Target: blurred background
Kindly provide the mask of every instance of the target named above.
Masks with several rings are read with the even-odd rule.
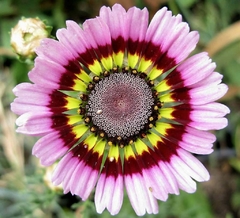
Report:
[[[36,17],[46,21],[48,25],[53,27],[51,34],[55,36],[56,30],[65,26],[65,20],[70,19],[80,23],[89,18],[97,16],[101,5],[112,5],[117,2],[122,4],[126,9],[135,5],[141,8],[147,7],[150,12],[150,17],[163,6],[167,6],[175,14],[181,13],[184,20],[189,23],[191,29],[199,31],[200,39],[197,49],[193,52],[207,51],[212,59],[217,63],[217,71],[224,75],[224,81],[229,87],[229,92],[220,101],[229,106],[232,114],[228,115],[229,123],[228,127],[223,130],[216,132],[217,140],[214,146],[215,150],[210,156],[197,156],[208,169],[211,175],[210,181],[198,185],[197,193],[189,194],[183,192],[178,196],[170,196],[167,202],[159,202],[159,215],[147,215],[143,217],[152,218],[156,217],[167,218],[240,218],[240,0],[126,0],[4,0],[0,0],[0,124],[0,218],[90,218],[101,217],[106,218],[111,217],[107,211],[100,215],[95,212],[95,207],[92,199],[83,203],[79,198],[70,194],[63,195],[61,187],[53,188],[49,182],[49,173],[52,169],[41,167],[38,160],[30,153],[36,139],[15,133],[15,124],[16,116],[10,110],[9,104],[15,99],[11,89],[20,82],[28,81],[27,74],[32,67],[32,62],[20,62],[14,53],[10,45],[10,31],[22,17]],[[131,207],[128,198],[125,197],[123,206],[116,218],[137,217]]]

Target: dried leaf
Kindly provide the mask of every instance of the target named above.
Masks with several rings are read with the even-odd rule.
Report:
[[[231,25],[215,36],[208,44],[204,50],[208,52],[211,57],[214,56],[214,55],[225,47],[234,42],[238,40],[240,40],[240,21],[237,22]]]

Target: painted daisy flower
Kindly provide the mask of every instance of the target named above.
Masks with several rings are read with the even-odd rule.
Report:
[[[227,86],[221,83],[222,75],[214,71],[215,65],[206,53],[197,54],[186,59],[196,46],[200,35],[195,31],[191,31],[180,15],[174,16],[165,7],[158,11],[149,24],[147,9],[130,8],[127,12],[118,3],[111,8],[107,7],[101,8],[99,17],[85,21],[81,27],[73,21],[66,21],[66,27],[57,31],[57,40],[44,39],[36,51],[35,67],[28,74],[32,83],[23,83],[16,86],[13,91],[17,97],[11,105],[12,111],[20,116],[16,122],[18,126],[17,132],[40,137],[33,148],[33,154],[37,156],[43,165],[47,166],[59,161],[51,179],[55,185],[61,184],[65,193],[70,192],[81,197],[84,202],[95,188],[94,202],[98,213],[102,213],[105,208],[113,215],[118,213],[122,205],[124,188],[137,215],[159,212],[157,200],[165,201],[169,194],[179,194],[180,189],[190,193],[196,190],[195,180],[201,182],[209,179],[209,174],[203,165],[190,153],[201,154],[208,154],[212,152],[212,146],[216,137],[207,130],[217,130],[225,127],[228,123],[224,116],[230,111],[226,106],[215,102],[227,92]]]

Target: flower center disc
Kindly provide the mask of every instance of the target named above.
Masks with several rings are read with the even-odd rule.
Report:
[[[86,115],[91,116],[93,124],[106,133],[108,137],[121,137],[122,139],[126,139],[139,133],[144,127],[148,123],[148,119],[152,112],[152,107],[154,104],[154,100],[151,89],[144,79],[129,73],[114,73],[109,76],[104,78],[95,84],[95,88],[90,92],[87,107],[88,111]]]

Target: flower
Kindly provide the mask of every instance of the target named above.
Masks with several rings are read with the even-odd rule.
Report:
[[[17,24],[14,28],[11,29],[11,45],[14,50],[20,57],[24,59],[28,58],[32,59],[31,58],[35,57],[35,48],[39,46],[42,39],[48,37],[50,33],[51,29],[50,27],[46,26],[44,22],[37,18],[22,18]]]
[[[118,3],[111,8],[105,6],[101,8],[99,17],[85,21],[82,27],[72,21],[66,21],[67,28],[56,31],[58,40],[44,39],[36,52],[35,67],[29,72],[29,78],[32,82],[17,85],[13,91],[17,97],[11,105],[12,111],[21,116],[15,121],[18,126],[17,132],[41,137],[33,147],[33,154],[38,157],[43,165],[48,166],[59,160],[58,164],[53,174],[52,180],[55,185],[61,184],[65,193],[70,192],[86,200],[95,187],[94,201],[98,213],[102,213],[105,208],[113,215],[118,213],[122,205],[124,188],[125,187],[133,208],[137,215],[158,212],[157,199],[165,201],[169,194],[179,194],[180,189],[190,193],[196,190],[195,180],[200,182],[209,180],[209,173],[196,157],[189,153],[202,154],[211,154],[215,136],[207,130],[217,130],[226,127],[228,121],[224,117],[230,110],[222,104],[215,102],[227,92],[227,86],[221,83],[222,75],[214,71],[216,66],[205,52],[188,57],[197,44],[200,35],[195,31],[190,31],[187,23],[183,22],[180,15],[175,16],[165,7],[158,11],[148,26],[148,12],[146,8],[142,10],[132,6],[127,12]]]

